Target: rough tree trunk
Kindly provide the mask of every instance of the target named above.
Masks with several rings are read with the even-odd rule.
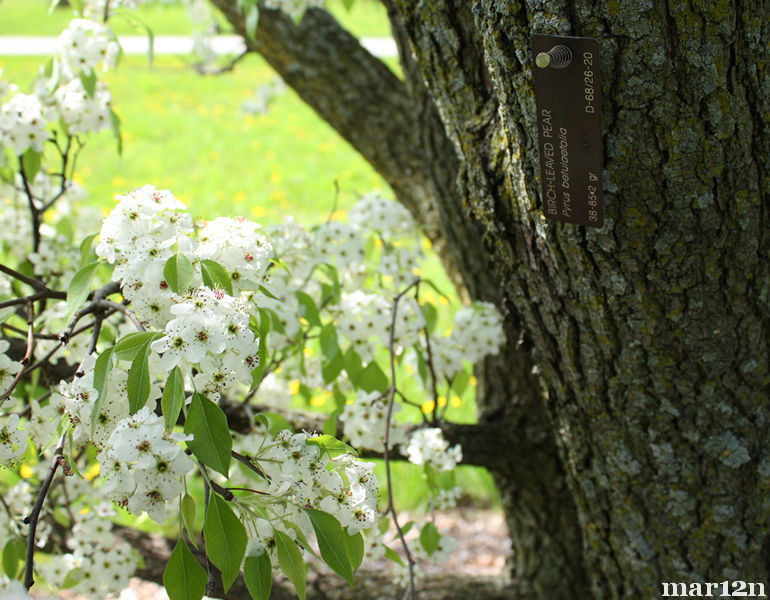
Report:
[[[450,271],[472,297],[496,301],[507,314],[508,350],[482,367],[481,418],[506,424],[510,433],[501,440],[501,459],[489,465],[500,484],[515,550],[514,581],[527,598],[658,599],[661,581],[770,581],[770,451],[767,433],[769,416],[770,264],[767,217],[770,158],[770,61],[767,2],[650,0],[645,2],[534,0],[385,0],[401,48],[405,80],[401,83],[321,11],[311,10],[299,27],[272,11],[263,10],[254,45],[299,93],[369,160],[426,227]],[[601,45],[606,218],[602,230],[545,222],[541,218],[530,34],[549,33],[596,37]],[[233,0],[212,0],[242,34],[245,26]]]

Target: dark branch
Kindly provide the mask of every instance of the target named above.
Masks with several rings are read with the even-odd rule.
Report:
[[[517,455],[526,458],[526,440],[516,439],[512,432],[507,430],[499,423],[460,424],[444,422],[438,424],[448,442],[453,445],[460,444],[463,450],[463,459],[461,464],[485,467],[491,470],[505,469]],[[279,409],[274,407],[259,405],[251,405],[244,407],[240,402],[228,401],[221,405],[227,415],[230,428],[233,432],[246,433],[253,429],[252,415],[259,412],[276,413],[284,417],[294,429],[312,432],[321,432],[328,414]],[[383,458],[382,453],[370,451],[361,451],[361,458]],[[391,460],[407,460],[403,454],[391,449]],[[342,423],[338,421],[335,436],[341,438],[343,434]],[[422,427],[417,423],[414,428]],[[505,446],[506,452],[500,452]]]
[[[247,36],[244,14],[237,8],[238,0],[212,0],[246,43],[248,48],[261,54],[267,61],[298,94],[310,106],[364,157],[391,186],[401,202],[405,204],[417,219],[427,225],[422,217],[433,211],[433,183],[419,136],[419,111],[415,110],[415,102],[404,84],[383,62],[368,51],[325,10],[309,9],[299,25],[281,11],[261,8],[257,30],[252,40]],[[435,232],[428,231],[429,237],[433,238]]]

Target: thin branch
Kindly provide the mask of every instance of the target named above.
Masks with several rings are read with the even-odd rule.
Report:
[[[34,294],[1,302],[0,303],[0,309],[15,306],[23,305],[31,301],[35,302],[36,301],[46,299],[55,299],[66,300],[66,293],[54,290],[47,289],[42,291],[37,292]]]
[[[415,562],[405,538],[403,531],[399,523],[394,501],[392,481],[390,454],[390,432],[397,388],[395,348],[396,321],[399,302],[413,287],[419,286],[419,278],[394,297],[393,304],[389,337],[390,367],[391,383],[388,395],[388,407],[385,426],[384,453],[384,459],[386,470],[386,476],[388,500],[386,513],[391,515],[408,562],[409,582],[406,595],[409,600],[414,600],[416,596],[414,568]]]
[[[241,454],[233,450],[231,453],[232,457],[240,462],[264,479],[268,479],[267,475],[253,462],[251,457]]]
[[[43,205],[41,212],[45,212],[55,204],[69,189],[69,180],[66,174],[73,137],[71,136],[67,136],[67,144],[63,150],[59,144],[58,140],[54,139],[54,143],[59,151],[62,161],[62,167],[60,176],[61,180],[59,190],[48,202]]]
[[[194,63],[193,66],[198,74],[209,76],[210,75],[215,76],[225,74],[233,71],[234,69],[251,51],[250,49],[246,49],[223,65],[211,68],[207,68],[205,62],[199,61]]]
[[[34,304],[30,301],[27,306],[27,321],[28,325],[27,342],[25,354],[20,361],[20,367],[9,387],[0,397],[0,404],[4,403],[11,395],[23,377],[31,360],[35,345],[34,328]]]
[[[30,211],[33,242],[33,252],[37,252],[39,248],[41,239],[40,228],[41,223],[39,210],[35,205],[35,201],[23,162],[23,158],[19,156],[19,170],[22,180],[24,191],[27,197]]]
[[[38,292],[45,291],[49,291],[49,289],[42,281],[25,275],[14,269],[0,263],[0,271],[18,280],[23,282],[32,287]]]
[[[63,466],[66,475],[69,470],[69,468],[63,455],[63,447],[67,432],[65,431],[58,444],[47,475],[41,486],[37,499],[31,513],[24,521],[29,527],[27,542],[24,584],[28,591],[34,583],[34,559],[36,530],[40,514],[47,495],[59,466]]]
[[[5,323],[0,323],[0,328],[5,329],[12,332],[23,335],[28,333],[24,330],[9,324]],[[49,340],[58,340],[60,336],[53,334],[46,334],[38,332],[34,332],[34,336],[36,339]]]

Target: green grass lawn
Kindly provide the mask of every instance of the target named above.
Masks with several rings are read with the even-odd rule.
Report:
[[[55,9],[49,16],[50,0],[0,0],[0,35],[58,35],[72,17],[72,9],[64,8]],[[341,0],[327,0],[328,10],[334,14],[342,24],[358,37],[383,37],[390,36],[390,30],[384,6],[379,2],[372,0],[357,0],[349,11],[345,9]],[[140,5],[132,12],[151,28],[155,34],[176,35],[189,34],[192,25],[183,5],[164,2],[148,2]],[[116,19],[112,26],[118,34],[136,34],[138,30],[125,19]],[[221,17],[217,20],[226,28],[224,21]]]
[[[351,207],[359,194],[375,188],[387,188],[385,183],[362,158],[290,90],[276,99],[266,114],[248,115],[241,110],[241,103],[252,95],[255,88],[276,76],[259,56],[249,56],[232,73],[204,78],[189,68],[181,57],[160,56],[151,68],[143,57],[126,56],[117,70],[103,76],[113,90],[114,106],[122,120],[124,151],[119,157],[110,131],[90,137],[80,159],[78,181],[88,190],[90,200],[107,211],[114,203],[114,195],[148,183],[170,189],[189,206],[194,216],[204,218],[222,215],[241,215],[264,223],[279,222],[289,215],[309,225],[325,219],[334,204],[335,180],[341,189],[337,207],[343,211]],[[409,509],[425,497],[426,490],[418,467],[395,464],[394,476],[399,483],[398,504]],[[497,501],[490,475],[480,469],[463,467],[458,473],[458,482],[474,499],[486,503]],[[38,58],[0,57],[3,78],[15,82],[26,92],[42,60]],[[457,422],[472,422],[476,417],[472,392],[468,394],[461,406],[451,406],[448,416]],[[435,255],[430,255],[424,274],[449,293],[452,288]],[[2,17],[5,7],[20,4],[22,0],[0,0],[0,23],[8,27]],[[384,470],[380,464],[377,471],[384,483]]]

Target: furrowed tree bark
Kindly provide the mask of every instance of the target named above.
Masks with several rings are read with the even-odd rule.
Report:
[[[515,546],[518,582],[529,598],[658,599],[662,581],[770,580],[770,451],[766,434],[770,388],[770,268],[767,227],[770,150],[770,51],[767,44],[770,15],[767,0],[753,3],[650,0],[646,2],[531,0],[385,0],[402,51],[406,96],[413,99],[412,128],[360,130],[375,140],[384,130],[402,140],[414,170],[394,185],[394,172],[384,176],[436,239],[445,239],[442,256],[473,297],[495,301],[507,312],[508,348],[502,356],[483,365],[480,395],[482,420],[498,419],[536,447],[529,470],[512,456],[509,472],[497,470]],[[540,209],[530,37],[534,32],[589,36],[599,39],[602,65],[606,222],[601,230],[545,222]],[[311,11],[298,29],[288,65],[303,64],[303,39],[316,51],[323,47],[320,11]],[[299,94],[313,106],[334,101],[336,87],[319,84]],[[368,159],[366,141],[345,132],[334,113],[319,111]],[[338,108],[366,115],[373,103],[354,104],[347,95]],[[412,202],[405,187],[425,190],[426,204]],[[543,403],[530,368],[537,365],[545,390]],[[354,72],[364,64],[339,58]],[[538,548],[537,525],[543,528],[544,547]],[[563,462],[556,456],[553,435],[557,438]],[[305,83],[286,77],[299,91]],[[422,165],[414,149],[426,153]],[[561,555],[553,546],[564,540]]]
[[[768,360],[770,279],[767,234],[770,91],[767,2],[744,8],[740,2],[563,3],[559,1],[515,2],[498,0],[425,2],[387,0],[404,27],[414,55],[460,157],[459,186],[476,219],[485,225],[485,249],[494,257],[501,286],[531,335],[566,461],[569,484],[580,515],[587,564],[594,598],[659,599],[662,581],[769,581],[770,454],[766,435],[770,378]],[[544,222],[539,211],[537,136],[529,45],[532,32],[595,36],[602,49],[606,222],[601,230]]]
[[[456,184],[460,163],[452,141],[448,137],[435,104],[422,79],[419,66],[402,51],[403,83],[323,10],[309,10],[299,26],[279,11],[262,9],[254,42],[246,35],[244,17],[234,0],[212,0],[253,49],[259,51],[297,93],[358,150],[389,183],[397,196],[423,226],[462,296],[501,304],[501,289],[494,273],[493,257],[478,245],[484,229],[466,213],[466,200]],[[505,510],[515,558],[510,572],[523,592],[535,590],[552,598],[588,590],[582,556],[582,543],[575,505],[567,487],[551,421],[544,407],[542,386],[534,373],[530,342],[522,331],[520,315],[509,305],[506,320],[507,349],[498,357],[488,360],[478,374],[481,426],[492,424],[502,435],[486,438],[502,450],[494,460],[485,454],[484,464],[496,478]],[[398,44],[407,43],[396,14],[391,15]],[[481,435],[467,436],[465,442],[481,440]],[[474,460],[473,446],[468,446],[468,460]]]

